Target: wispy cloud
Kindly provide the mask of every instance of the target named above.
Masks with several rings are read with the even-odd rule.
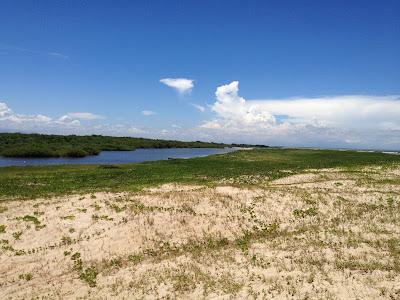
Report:
[[[42,51],[34,50],[16,46],[8,45],[4,45],[0,44],[0,49],[6,50],[9,51],[15,51],[20,52],[33,54],[40,55],[44,55],[60,59],[69,59],[69,56],[66,55],[58,52],[46,51]]]
[[[55,52],[47,52],[47,55],[52,56],[58,58],[65,59],[69,59],[69,56],[59,53]]]
[[[190,79],[182,78],[162,78],[164,79],[160,79],[160,82],[176,90],[179,94],[184,95],[182,94],[190,93],[192,89],[194,86],[194,80]]]
[[[72,119],[87,120],[94,120],[103,119],[106,117],[99,115],[88,112],[71,112],[73,113],[69,113],[62,117],[67,117]]]
[[[201,112],[204,112],[205,111],[205,107],[194,103],[190,103],[191,107],[192,106]]]
[[[142,113],[142,115],[146,116],[150,116],[155,115],[158,113],[153,111],[148,110],[144,110],[140,113]]]

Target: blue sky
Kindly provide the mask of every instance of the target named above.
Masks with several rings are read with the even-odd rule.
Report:
[[[86,134],[90,133],[187,139],[198,139],[231,142],[252,142],[278,145],[339,147],[400,148],[400,1],[144,1],[4,1],[0,2],[0,119],[0,131],[13,131]],[[192,80],[193,87],[180,92],[159,81],[166,78]],[[216,95],[219,86],[224,91]]]

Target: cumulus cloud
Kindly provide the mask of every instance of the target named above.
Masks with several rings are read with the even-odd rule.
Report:
[[[99,119],[105,119],[105,117],[88,112],[70,113],[64,115],[58,118],[51,118],[51,117],[39,114],[35,115],[26,115],[13,112],[4,102],[0,102],[0,132],[30,132],[37,133],[60,134],[98,134],[124,136],[134,136],[147,134],[145,130],[136,127],[129,124],[93,124],[91,121]],[[85,120],[84,124],[80,123]]]
[[[274,99],[258,100],[247,100],[238,95],[239,83],[235,81],[229,84],[218,87],[215,94],[216,100],[211,109],[217,116],[213,119],[205,122],[198,127],[207,135],[211,137],[245,142],[299,146],[357,147],[380,148],[385,147],[400,148],[400,96],[368,96],[360,95],[311,98]]]
[[[205,107],[194,103],[189,104],[198,110],[198,111],[203,112],[205,111]]]
[[[40,114],[36,115],[27,115],[17,114],[12,111],[7,105],[6,103],[2,102],[0,102],[0,122],[8,122],[19,123],[30,122],[47,123],[52,121],[52,118]]]
[[[153,111],[148,110],[144,110],[141,112],[143,114],[141,115],[148,116],[156,115],[157,113]]]
[[[5,104],[7,103],[0,102],[0,118],[3,117],[4,117],[12,112],[11,109],[9,109],[7,105]]]
[[[246,102],[246,100],[238,95],[239,85],[239,81],[233,81],[232,83],[218,87],[215,94],[217,100],[212,107],[212,110],[218,114],[218,116],[229,123],[234,122],[249,126],[250,125],[268,126],[275,123],[276,121],[273,115],[256,104],[250,104]]]
[[[192,89],[194,86],[194,80],[190,79],[182,78],[165,78],[160,80],[160,82],[174,89],[180,94],[182,95],[186,93],[190,93]]]

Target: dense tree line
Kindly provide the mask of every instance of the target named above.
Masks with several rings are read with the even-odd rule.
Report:
[[[0,133],[0,155],[8,157],[83,157],[89,155],[96,155],[102,151],[129,151],[138,148],[221,148],[229,145],[218,143],[212,143],[196,141],[192,142],[138,138],[126,137],[114,137],[97,135],[85,136],[67,135],[69,136],[59,135],[27,134],[14,133]]]

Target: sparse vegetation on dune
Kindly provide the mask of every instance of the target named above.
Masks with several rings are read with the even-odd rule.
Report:
[[[2,197],[0,220],[3,230],[0,236],[0,270],[3,278],[0,284],[0,298],[48,297],[53,298],[122,298],[137,299],[174,298],[189,299],[210,298],[273,299],[397,299],[400,295],[400,238],[400,157],[376,153],[299,150],[270,150],[246,151],[193,159],[116,166],[110,169],[99,166],[81,166],[6,168],[0,170],[0,189]]]

